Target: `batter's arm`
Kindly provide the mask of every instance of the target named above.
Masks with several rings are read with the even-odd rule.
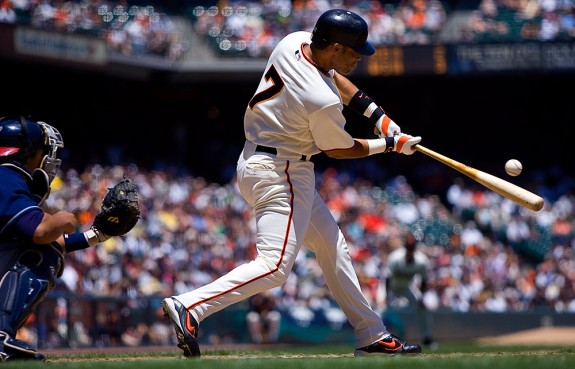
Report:
[[[347,106],[350,102],[353,97],[360,89],[354,85],[348,78],[335,71],[334,72],[334,79],[342,100],[342,103]]]
[[[377,104],[371,97],[361,90],[346,77],[334,71],[334,81],[341,97],[342,103],[350,109],[368,118],[375,125],[374,129],[374,133],[380,137],[392,137],[401,133],[401,127],[388,116],[387,116],[383,108]]]
[[[364,139],[354,138],[354,145],[347,149],[343,149],[323,150],[324,153],[331,158],[340,159],[351,159],[360,158],[376,154],[394,151],[406,155],[412,155],[415,151],[414,146],[418,144],[421,140],[420,136],[415,137],[407,134],[401,134],[393,137],[388,137],[376,139]]]
[[[354,144],[352,147],[344,149],[335,149],[323,151],[327,156],[334,159],[352,159],[361,158],[365,157],[369,155],[369,146],[366,139],[362,139],[354,138]]]

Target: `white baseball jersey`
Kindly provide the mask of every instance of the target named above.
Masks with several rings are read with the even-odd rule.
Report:
[[[328,288],[354,329],[357,348],[364,347],[383,338],[388,332],[380,316],[373,310],[363,294],[350,257],[346,241],[336,221],[315,187],[314,162],[301,159],[302,155],[310,156],[323,150],[351,148],[355,141],[344,129],[343,105],[333,77],[334,72],[323,71],[304,55],[304,48],[309,46],[311,34],[307,32],[296,32],[286,36],[271,54],[259,85],[246,110],[244,121],[246,142],[237,162],[237,183],[239,191],[252,208],[256,222],[256,239],[257,257],[249,263],[238,266],[227,274],[204,286],[174,297],[187,307],[199,323],[213,313],[258,293],[284,285],[300,250],[304,245],[315,254]],[[257,144],[276,149],[277,155],[255,149]]]
[[[333,71],[323,71],[317,68],[314,63],[306,58],[303,52],[303,45],[311,42],[309,32],[300,31],[290,34],[280,41],[271,55],[266,67],[265,75],[261,80],[255,94],[249,103],[245,113],[244,124],[246,138],[254,143],[278,149],[279,154],[282,158],[282,151],[304,155],[311,155],[331,149],[345,149],[354,145],[353,139],[344,129],[345,119],[342,113],[343,107],[340,96],[333,79]]]

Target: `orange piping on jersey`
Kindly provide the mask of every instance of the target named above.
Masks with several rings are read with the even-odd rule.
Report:
[[[278,270],[281,263],[285,254],[286,246],[291,225],[293,216],[294,201],[294,197],[293,186],[290,179],[289,172],[289,166],[290,162],[288,160],[285,171],[290,189],[290,204],[291,208],[285,233],[284,242],[282,246],[282,251],[279,259],[274,269],[260,276],[254,278],[242,284],[238,285],[231,289],[222,292],[209,298],[201,300],[191,305],[187,306],[188,311],[198,305],[202,304],[233,291],[258,279],[262,278],[266,276],[274,273]]]
[[[309,44],[305,43],[302,43],[301,47],[300,45],[301,52],[305,59],[323,74],[329,77],[331,77],[331,74],[323,68],[318,65],[312,60],[304,53],[304,47],[307,45],[309,48]]]

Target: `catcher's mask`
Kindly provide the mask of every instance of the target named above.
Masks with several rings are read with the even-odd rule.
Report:
[[[57,158],[58,150],[64,147],[63,139],[59,131],[52,126],[44,122],[31,120],[22,116],[16,117],[4,117],[0,118],[0,162],[4,163],[9,162],[21,168],[23,167],[22,163],[29,157],[35,154],[38,150],[42,150],[44,155],[39,168],[43,170],[48,174],[50,184],[55,177],[61,165],[61,159]]]

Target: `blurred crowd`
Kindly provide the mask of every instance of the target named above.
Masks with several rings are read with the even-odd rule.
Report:
[[[547,41],[572,40],[575,36],[575,2],[571,0],[481,0],[478,7],[470,15],[456,40],[462,42],[496,42],[519,41]]]
[[[253,57],[268,56],[275,45],[287,33],[299,30],[312,31],[318,16],[330,8],[345,8],[360,14],[369,24],[369,39],[375,46],[398,45],[426,45],[445,42],[511,42],[572,40],[575,36],[575,0],[486,0],[472,1],[424,0],[393,0],[389,1],[371,0],[277,0],[260,2],[252,1],[220,1],[210,6],[200,3],[191,10],[195,31],[211,40],[222,55],[236,55],[240,52]]]
[[[328,168],[317,175],[317,187],[347,237],[349,250],[362,286],[373,307],[384,316],[387,306],[384,275],[387,258],[391,251],[402,246],[408,232],[415,234],[420,248],[430,259],[429,287],[424,296],[425,305],[433,311],[472,312],[510,312],[533,311],[575,312],[575,198],[572,191],[559,186],[540,189],[546,200],[543,209],[535,213],[485,188],[475,186],[461,178],[456,178],[444,194],[417,193],[404,177],[399,174],[380,184],[335,168]],[[175,344],[171,328],[163,316],[159,302],[163,297],[182,293],[208,283],[255,256],[254,222],[250,209],[241,197],[233,180],[226,184],[218,184],[170,170],[143,170],[135,165],[107,166],[92,165],[81,171],[68,169],[55,179],[46,205],[53,209],[66,209],[77,214],[81,230],[89,228],[108,188],[125,176],[131,178],[139,187],[142,217],[134,229],[124,237],[115,237],[98,246],[68,254],[64,274],[52,294],[55,306],[46,305],[19,334],[42,347],[59,347],[63,345],[111,346],[118,345]],[[330,311],[330,318],[342,324],[346,318],[331,298],[313,254],[305,248],[301,251],[286,284],[269,291],[277,310],[297,315],[296,319],[310,319],[317,311]],[[69,319],[76,314],[89,314],[85,304],[91,298],[113,298],[112,302],[96,311],[95,323],[86,325],[81,319]],[[215,331],[206,340],[212,344],[226,341],[225,332]],[[132,317],[142,300],[147,300],[149,305],[139,320]],[[65,296],[75,296],[72,303]]]
[[[349,248],[361,280],[377,308],[385,309],[385,301],[378,292],[387,255],[402,243],[407,232],[414,232],[431,261],[430,292],[426,298],[433,309],[447,309],[453,311],[523,311],[528,309],[549,308],[558,311],[575,311],[575,257],[573,253],[575,198],[572,193],[559,194],[555,201],[548,200],[540,212],[532,212],[489,190],[467,187],[462,179],[455,180],[447,192],[447,201],[441,201],[439,194],[417,194],[402,175],[380,185],[329,168],[318,176],[318,188],[347,236]],[[77,213],[83,231],[89,227],[108,188],[124,175],[133,179],[141,191],[142,217],[135,229],[123,238],[113,238],[99,246],[69,255],[62,281],[66,289],[77,294],[130,297],[179,294],[205,284],[254,257],[254,223],[250,209],[239,194],[234,181],[224,185],[208,182],[202,178],[174,174],[169,171],[144,171],[134,166],[102,167],[95,165],[81,172],[71,169],[56,179],[47,205],[55,209],[67,209]],[[278,306],[332,303],[313,255],[303,249],[285,286],[277,290]]]
[[[193,8],[192,18],[196,32],[208,38],[223,55],[236,55],[240,53],[254,57],[267,56],[282,37],[291,32],[301,30],[312,31],[318,17],[324,12],[333,8],[345,8],[360,14],[369,24],[369,39],[374,45],[407,44],[429,44],[444,24],[447,16],[444,4],[438,0],[413,0],[396,2],[380,1],[297,0],[293,1],[235,1],[223,2],[210,6],[198,5]]]
[[[0,0],[0,22],[29,24],[37,28],[94,35],[105,40],[110,49],[128,55],[160,55],[174,61],[180,59],[191,46],[187,28],[178,27],[176,19],[189,23],[189,28],[202,37],[222,56],[267,57],[279,40],[288,33],[297,30],[311,31],[319,15],[329,9],[338,7],[349,9],[361,15],[370,25],[369,39],[375,45],[423,45],[445,42],[508,42],[574,40],[575,34],[575,0],[482,0],[478,1],[434,0],[254,0],[186,1],[176,7],[159,1],[97,0]]]
[[[134,1],[117,0],[0,0],[0,22],[24,24],[39,29],[78,34],[101,38],[112,52],[116,52],[128,56],[158,56],[173,61],[177,61],[183,56],[189,45],[173,16],[167,14],[152,5],[130,5]]]

